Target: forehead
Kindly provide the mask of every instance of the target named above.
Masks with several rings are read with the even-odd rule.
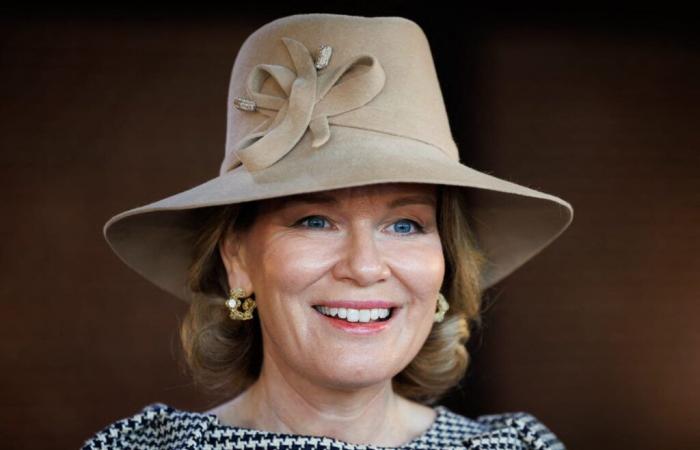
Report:
[[[436,207],[437,199],[437,186],[432,184],[412,183],[384,183],[382,184],[359,186],[317,192],[298,194],[269,200],[269,206],[277,207],[308,203],[336,205],[356,199],[366,202],[386,203],[390,207],[396,207],[409,204],[422,204]]]

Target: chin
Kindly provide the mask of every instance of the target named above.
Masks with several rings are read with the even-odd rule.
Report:
[[[364,364],[344,364],[340,363],[335,365],[332,372],[327,372],[322,375],[326,384],[334,386],[339,388],[354,389],[371,386],[389,381],[396,375],[395,371],[390,370],[387,368],[379,368]]]

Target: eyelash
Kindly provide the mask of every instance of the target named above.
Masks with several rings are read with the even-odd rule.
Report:
[[[425,227],[413,220],[405,218],[402,218],[393,223],[396,223],[402,221],[407,221],[413,223],[418,231],[411,233],[397,233],[401,235],[422,234],[425,233]],[[300,227],[302,223],[309,219],[314,218],[320,218],[328,222],[331,222],[325,216],[319,215],[310,215],[302,218],[293,224],[294,227]],[[322,228],[308,227],[304,227],[306,228],[322,230]]]

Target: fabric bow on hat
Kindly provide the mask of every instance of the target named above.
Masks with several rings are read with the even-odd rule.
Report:
[[[383,88],[386,78],[385,72],[374,56],[365,54],[353,57],[334,70],[318,73],[313,57],[305,46],[295,39],[282,37],[294,64],[295,71],[281,65],[267,64],[257,64],[248,76],[246,90],[248,95],[254,103],[254,110],[270,117],[238,142],[233,152],[227,154],[221,169],[222,174],[236,167],[240,162],[250,171],[261,170],[275,163],[290,151],[303,136],[308,127],[313,134],[312,147],[320,147],[330,139],[329,117],[359,108],[371,101]],[[285,94],[287,98],[260,92],[263,83],[269,76],[273,76]],[[344,80],[338,82],[345,75]]]

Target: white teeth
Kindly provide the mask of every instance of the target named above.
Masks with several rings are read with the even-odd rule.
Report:
[[[348,309],[347,318],[346,320],[350,322],[357,322],[359,321],[360,311],[359,311],[355,309]]]
[[[323,314],[328,316],[341,318],[351,322],[363,322],[365,323],[379,319],[383,319],[389,316],[391,310],[384,308],[363,309],[337,308],[330,308],[323,306],[316,306],[313,307]]]

